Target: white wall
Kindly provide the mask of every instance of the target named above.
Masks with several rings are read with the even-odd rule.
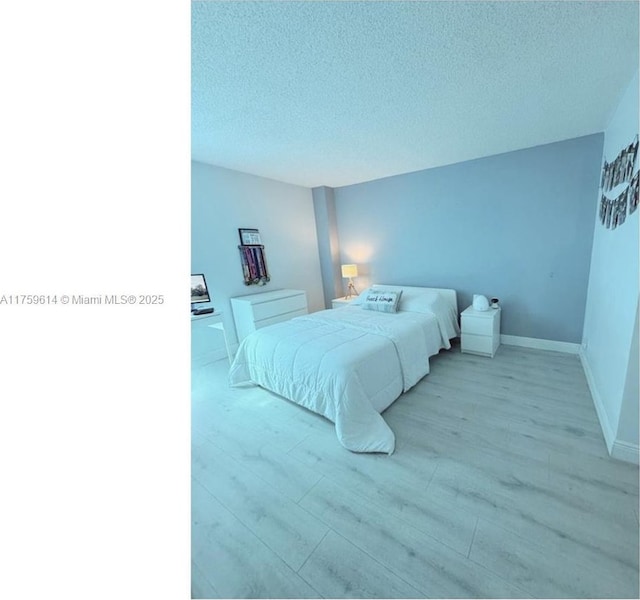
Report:
[[[312,193],[310,189],[279,182],[197,162],[192,162],[191,247],[191,272],[205,274],[214,307],[224,312],[224,326],[232,344],[238,343],[229,302],[230,297],[287,288],[306,290],[310,311],[324,309],[324,303]],[[238,228],[259,228],[265,250],[271,281],[264,286],[244,285],[238,247],[239,241]]]
[[[607,444],[611,453],[616,456],[616,443],[620,442],[624,448],[638,447],[638,433],[637,410],[638,397],[629,381],[639,371],[631,363],[631,358],[637,355],[638,336],[633,334],[637,327],[638,287],[639,283],[638,220],[639,209],[615,230],[605,228],[596,216],[582,345],[582,358]],[[605,133],[603,159],[612,162],[621,150],[633,141],[638,132],[638,75],[636,74],[623,95]],[[607,196],[613,198],[618,191],[617,187]],[[599,204],[599,195],[594,201]]]
[[[337,225],[336,210],[333,189],[326,187],[319,187],[312,190],[316,220],[316,224],[319,247],[319,252],[323,282],[325,303],[326,308],[331,308],[333,299],[343,296],[344,285],[345,281],[341,276],[340,247]]]
[[[616,440],[617,445],[629,446],[638,445],[639,400],[639,372],[640,360],[638,340],[638,312],[636,312],[636,318],[629,360],[629,364],[623,398]]]

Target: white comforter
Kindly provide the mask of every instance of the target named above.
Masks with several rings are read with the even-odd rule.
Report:
[[[347,449],[358,452],[394,452],[395,436],[380,414],[404,391],[408,390],[429,372],[429,357],[450,346],[451,329],[434,315],[410,312],[381,313],[348,306],[343,308],[317,312],[258,330],[242,341],[230,370],[230,384],[237,385],[249,383],[257,384],[330,419],[335,425],[338,439]]]

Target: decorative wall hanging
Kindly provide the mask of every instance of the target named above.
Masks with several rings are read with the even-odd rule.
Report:
[[[636,135],[633,142],[621,151],[612,163],[604,162],[601,179],[601,187],[602,191],[600,203],[599,217],[602,225],[607,228],[614,229],[625,222],[627,214],[631,215],[638,207],[638,170],[633,175],[639,146],[638,134]],[[604,194],[625,183],[629,185],[612,200]]]
[[[240,252],[240,256],[244,280],[245,285],[265,285],[270,279],[263,245],[261,243],[260,232],[256,229],[238,229],[241,243],[238,247]]]
[[[636,171],[627,189],[628,193],[629,207],[629,216],[638,208],[639,190],[639,171]]]
[[[630,180],[638,151],[638,135],[636,135],[635,141],[621,151],[612,163],[604,162],[601,182],[601,186],[605,192],[610,190],[622,183],[628,182]]]

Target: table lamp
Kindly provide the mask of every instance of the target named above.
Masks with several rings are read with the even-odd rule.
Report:
[[[348,288],[348,292],[345,298],[348,299],[358,295],[358,293],[353,283],[352,278],[358,276],[358,270],[356,264],[345,264],[341,265],[342,277],[349,279]]]

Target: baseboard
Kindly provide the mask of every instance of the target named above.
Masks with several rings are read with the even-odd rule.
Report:
[[[601,397],[597,389],[591,368],[582,348],[579,356],[597,414],[608,451],[611,457],[626,462],[636,464],[640,464],[640,446],[621,441],[616,440],[615,433],[610,423]]]
[[[561,352],[572,354],[579,354],[580,350],[580,344],[535,338],[507,335],[501,335],[500,338],[502,344],[545,350]]]
[[[613,445],[611,456],[616,459],[635,464],[640,464],[640,448],[638,445],[630,444],[626,442],[616,441]]]
[[[597,414],[608,451],[611,455],[615,439],[615,433],[610,423],[600,395],[596,386],[592,371],[584,352],[581,349],[579,356],[592,398]]]

